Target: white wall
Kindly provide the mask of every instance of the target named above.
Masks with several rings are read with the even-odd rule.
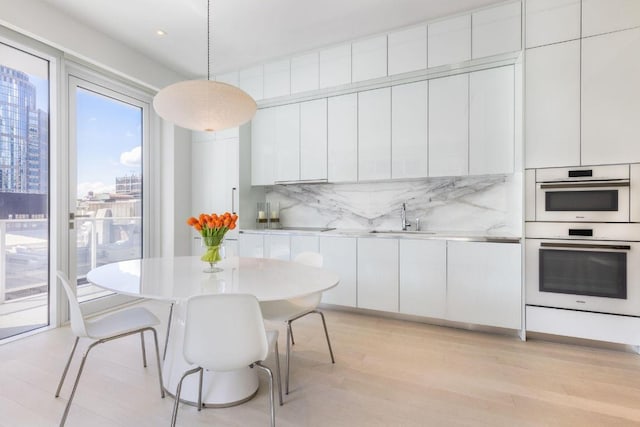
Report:
[[[138,52],[68,16],[61,13],[49,5],[38,0],[0,0],[0,24],[18,32],[45,43],[68,54],[110,71],[115,74],[122,76],[148,88],[156,90],[184,78],[173,71],[168,69]]]

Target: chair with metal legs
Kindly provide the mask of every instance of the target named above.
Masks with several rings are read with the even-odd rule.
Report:
[[[202,387],[204,370],[219,372],[231,371],[249,367],[256,367],[266,372],[269,379],[269,394],[271,426],[275,427],[274,386],[273,372],[262,363],[267,357],[272,346],[274,347],[280,406],[282,403],[282,393],[280,381],[280,369],[277,343],[278,331],[266,331],[259,304],[255,296],[244,294],[214,294],[190,297],[187,302],[183,349],[185,361],[196,366],[183,374],[177,386],[171,424],[175,427],[183,381],[189,375],[199,373],[198,412],[202,407]]]
[[[336,363],[330,342],[324,314],[316,308],[321,300],[322,293],[319,292],[302,298],[298,298],[290,300],[270,301],[260,303],[263,314],[265,320],[274,321],[281,321],[285,322],[287,330],[287,336],[285,386],[285,394],[289,394],[290,359],[291,353],[291,345],[295,344],[293,337],[292,326],[293,321],[312,313],[318,314],[321,318],[332,363]],[[320,253],[312,252],[301,252],[293,261],[310,266],[320,268],[323,264],[323,258]]]
[[[55,397],[59,397],[60,392],[80,338],[86,338],[94,340],[85,351],[70,395],[59,426],[64,425],[89,353],[96,345],[134,334],[140,334],[142,346],[143,366],[147,366],[144,338],[144,331],[151,331],[154,337],[161,397],[165,398],[165,393],[163,388],[160,355],[156,331],[153,327],[161,323],[159,319],[148,310],[141,307],[128,308],[94,319],[86,320],[83,315],[79,304],[66,276],[63,272],[58,271],[57,275],[67,296],[69,303],[70,318],[71,328],[76,338],[56,391]]]

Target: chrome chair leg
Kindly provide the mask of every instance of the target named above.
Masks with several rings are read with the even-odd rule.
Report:
[[[327,342],[329,350],[332,363],[336,364],[335,363],[334,355],[332,349],[332,348],[329,337],[327,328],[324,314],[321,311],[315,310],[312,312],[319,314],[321,317]]]
[[[271,427],[275,427],[275,414],[274,393],[274,389],[273,384],[274,380],[272,371],[267,367],[263,365],[259,362],[255,362],[255,366],[256,366],[260,369],[264,370],[268,375],[269,383],[269,399],[270,405],[271,423]]]
[[[76,338],[67,362],[64,369],[58,386],[55,395],[56,398],[59,397],[60,392],[62,387],[71,362],[79,341],[79,337],[76,337]]]
[[[144,335],[144,331],[141,331],[140,334],[141,343],[142,351],[143,363],[143,367],[147,367],[146,351],[145,344]]]
[[[165,392],[163,384],[162,368],[161,363],[159,352],[159,348],[157,334],[156,330],[154,328],[150,328],[153,334],[156,353],[156,359],[159,381],[160,388],[161,394],[161,398],[165,398]]]
[[[91,349],[104,341],[100,340],[93,343],[88,347],[83,356],[73,387],[66,406],[60,423],[60,427],[64,426],[67,417],[70,409],[71,404],[75,394],[87,357]]]
[[[283,406],[282,384],[279,356],[279,353],[277,340],[276,339],[274,347],[276,366],[276,373],[278,381],[279,402],[280,406]]]
[[[291,321],[287,321],[287,326],[289,330],[291,339],[292,345],[295,345],[295,342],[292,330],[292,324],[293,320],[289,320]]]
[[[167,329],[166,334],[164,345],[163,356],[162,360],[164,361],[166,358],[167,349],[168,345],[168,341],[171,327],[172,320],[172,316],[174,305],[174,303],[171,303],[170,308],[168,319]]]
[[[180,397],[183,380],[188,376],[201,370],[203,368],[197,367],[185,372],[182,376],[178,384],[176,391],[175,400],[172,414],[171,427],[174,427],[176,423],[178,408],[180,401]]]
[[[287,396],[289,393],[289,386],[290,368],[290,364],[291,342],[291,331],[290,327],[287,328],[286,347],[286,362],[285,385],[285,392]]]
[[[202,397],[203,381],[203,377],[204,369],[200,368],[199,383],[198,402],[198,406],[197,411],[201,411],[203,405],[202,402]]]

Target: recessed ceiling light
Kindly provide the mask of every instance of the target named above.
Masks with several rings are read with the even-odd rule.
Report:
[[[166,36],[167,34],[164,30],[160,29],[159,29],[157,30],[156,31],[156,35],[162,37],[162,36]]]

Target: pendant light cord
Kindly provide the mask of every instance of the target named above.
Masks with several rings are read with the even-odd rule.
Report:
[[[210,0],[207,0],[207,14],[208,12],[207,19],[207,80],[211,80],[210,68],[211,46],[210,33],[210,29],[211,11]]]

